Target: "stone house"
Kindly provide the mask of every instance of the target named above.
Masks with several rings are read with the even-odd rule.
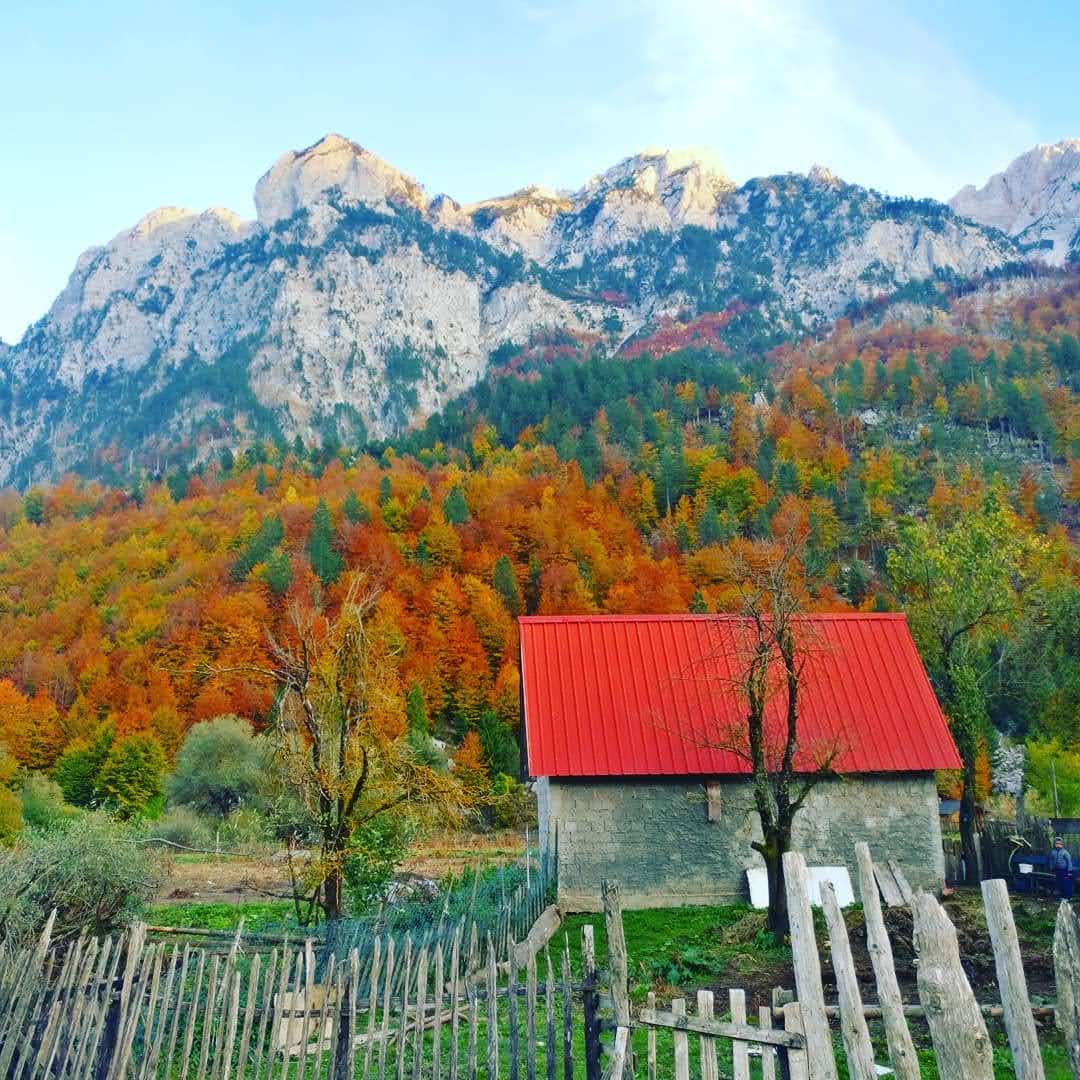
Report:
[[[524,762],[538,793],[541,845],[549,852],[557,850],[559,902],[568,910],[597,909],[602,879],[617,880],[626,906],[637,907],[726,902],[748,897],[746,870],[763,864],[749,844],[760,833],[741,736],[746,708],[737,682],[750,641],[749,623],[736,616],[634,616],[526,617],[520,619]],[[836,775],[820,781],[795,819],[793,843],[813,866],[847,866],[855,881],[854,843],[866,839],[877,860],[896,859],[913,885],[936,889],[945,882],[935,770],[960,768],[959,757],[903,615],[856,613],[802,616],[797,629],[806,660],[799,701],[799,770],[814,771],[828,759]],[[786,696],[779,687],[770,696],[766,730],[783,731]],[[774,753],[783,743],[779,737],[768,742]]]

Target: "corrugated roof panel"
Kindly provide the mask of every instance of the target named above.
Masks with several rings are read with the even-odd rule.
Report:
[[[752,637],[748,622],[735,616],[588,616],[526,617],[519,619],[528,768],[533,776],[708,775],[748,772],[746,761],[732,747],[731,733],[742,731],[746,706],[735,685]],[[801,768],[812,768],[817,754],[833,749],[837,771],[849,773],[912,771],[959,768],[960,760],[903,615],[855,614],[802,616],[798,625],[809,655],[800,698]],[[786,722],[783,692],[770,698],[766,724],[780,742]]]

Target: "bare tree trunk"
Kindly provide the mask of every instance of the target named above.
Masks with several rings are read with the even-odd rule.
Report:
[[[965,882],[970,885],[978,885],[980,877],[975,837],[976,826],[975,763],[973,758],[965,753],[960,811],[960,831],[965,870]]]
[[[761,853],[766,865],[768,888],[768,902],[767,925],[778,941],[789,932],[789,921],[786,891],[783,868],[783,856],[790,847],[790,831],[782,828],[771,828],[766,831]]]

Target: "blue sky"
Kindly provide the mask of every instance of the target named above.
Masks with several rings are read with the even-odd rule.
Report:
[[[106,241],[157,205],[225,206],[251,217],[253,184],[278,155],[335,130],[363,144],[437,191],[467,202],[537,182],[568,189],[644,146],[706,147],[734,180],[822,163],[849,180],[897,193],[948,198],[963,182],[981,182],[1031,145],[1080,135],[1080,100],[1074,84],[1080,4],[1053,0],[1028,8],[995,0],[874,4],[785,0],[525,0],[505,3],[329,2],[86,3],[10,0],[4,4],[0,115],[0,337],[11,343],[50,306],[83,249]]]

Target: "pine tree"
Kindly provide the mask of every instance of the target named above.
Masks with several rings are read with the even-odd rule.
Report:
[[[312,519],[312,523],[308,546],[309,559],[313,570],[324,586],[328,586],[336,582],[343,569],[343,559],[334,546],[335,536],[333,524],[329,510],[324,500],[320,500]]]
[[[287,591],[292,581],[292,568],[288,556],[278,547],[271,554],[266,561],[263,578],[267,585],[275,596],[283,596]]]
[[[700,589],[695,589],[689,608],[690,613],[695,614],[707,614],[709,610],[708,605]]]
[[[447,521],[456,526],[462,525],[469,519],[469,512],[464,494],[459,485],[455,485],[445,498],[443,505],[444,515]]]
[[[423,691],[420,685],[414,683],[407,692],[405,707],[408,726],[410,731],[429,734],[429,720],[427,714]]]
[[[366,524],[370,522],[370,512],[360,499],[356,492],[351,490],[346,497],[343,506],[343,511],[347,519],[353,523]]]
[[[510,614],[515,617],[519,616],[522,611],[522,596],[512,564],[509,558],[504,554],[499,557],[495,564],[493,574],[493,587],[498,592]]]

